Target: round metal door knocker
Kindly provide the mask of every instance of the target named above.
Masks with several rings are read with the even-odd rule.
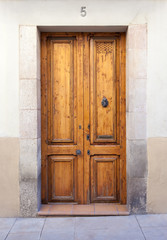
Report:
[[[108,101],[106,97],[103,97],[102,102],[101,103],[103,107],[107,107],[108,105]]]

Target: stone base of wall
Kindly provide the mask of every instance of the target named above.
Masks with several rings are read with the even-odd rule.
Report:
[[[18,217],[20,214],[19,187],[19,139],[17,138],[0,138],[0,217]]]
[[[147,199],[147,212],[150,213],[167,213],[167,138],[149,138],[148,141],[148,178]]]

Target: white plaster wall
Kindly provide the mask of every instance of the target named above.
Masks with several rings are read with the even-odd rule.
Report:
[[[150,137],[167,137],[167,109],[166,105],[167,101],[167,1],[155,1],[155,3],[150,6],[150,10],[147,17],[148,21],[148,74],[147,97],[147,131],[148,129],[147,136]]]
[[[167,99],[166,89],[167,85],[167,70],[166,63],[167,49],[166,45],[167,33],[167,0],[151,1],[152,0],[139,1],[123,0],[111,1],[106,0],[100,1],[96,0],[82,1],[67,0],[41,1],[37,0],[33,1],[28,0],[16,1],[2,1],[0,3],[0,27],[1,31],[0,46],[0,51],[1,55],[0,60],[0,117],[0,137],[19,137],[19,47],[19,25],[27,24],[38,25],[123,25],[148,23],[148,62],[147,109],[147,137],[163,137],[167,136],[167,109],[166,105]],[[87,16],[84,18],[80,16],[80,6],[87,6]]]

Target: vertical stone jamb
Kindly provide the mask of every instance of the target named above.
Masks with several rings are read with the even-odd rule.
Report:
[[[36,26],[20,26],[20,76],[20,103],[19,107],[20,113],[20,162],[19,167],[20,175],[19,179],[20,187],[20,215],[25,217],[32,216],[30,217],[36,216],[38,210],[40,205],[40,185],[41,163],[41,126],[40,121],[41,117],[40,94],[40,34]]]
[[[129,25],[127,33],[127,104],[126,108],[127,128],[127,201],[131,212],[136,213],[146,213],[146,202],[147,180],[147,153],[146,130],[146,94],[147,72],[147,27],[146,23],[141,25]]]

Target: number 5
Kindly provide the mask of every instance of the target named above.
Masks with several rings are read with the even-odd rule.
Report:
[[[81,8],[81,16],[84,17],[86,16],[87,12],[86,13],[86,8],[87,7],[83,6]]]

